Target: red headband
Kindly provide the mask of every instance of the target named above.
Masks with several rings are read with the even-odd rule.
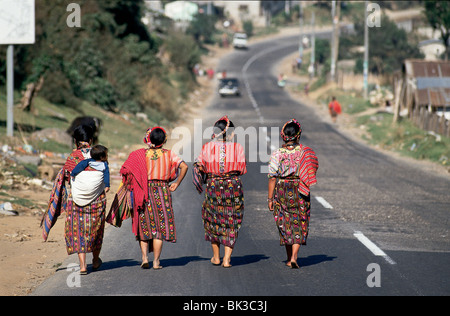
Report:
[[[301,135],[302,131],[302,130],[300,123],[295,119],[293,119],[284,124],[284,125],[280,133],[280,134],[282,138],[285,142],[293,141],[294,140]],[[294,123],[298,125],[299,129],[299,132],[295,135],[291,136],[287,136],[284,134],[284,130],[287,125],[291,123]]]
[[[156,127],[150,128],[147,129],[146,134],[143,140],[150,148],[159,148],[163,146],[167,141],[167,134],[165,130],[161,127],[157,126]],[[163,131],[165,135],[165,139],[164,142],[159,145],[155,145],[151,143],[150,136],[153,131],[157,129],[159,129]]]

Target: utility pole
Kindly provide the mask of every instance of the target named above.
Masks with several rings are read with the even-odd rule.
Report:
[[[339,35],[340,31],[339,27],[340,9],[340,1],[332,1],[332,10],[333,30],[331,48],[331,63],[330,76],[331,81],[335,81],[336,79],[336,66],[338,57],[339,43]]]
[[[315,13],[316,12],[312,11],[311,24],[312,29],[311,38],[311,48],[310,65],[311,69],[310,70],[310,76],[312,79],[315,75],[315,27]]]
[[[286,15],[289,15],[290,13],[290,7],[291,3],[290,5],[290,0],[285,0],[285,6],[284,10]]]
[[[300,29],[299,44],[299,55],[303,60],[303,14],[302,7],[302,3],[300,0],[299,5],[299,25]]]
[[[206,12],[208,16],[212,15],[212,1],[208,1],[207,4],[207,12]]]
[[[364,30],[364,56],[363,71],[364,81],[363,85],[364,91],[364,99],[368,100],[368,56],[369,52],[368,33],[368,22],[367,24],[368,13],[367,8],[368,10],[368,1],[366,0],[365,3],[365,9]]]
[[[35,44],[35,0],[21,0],[20,5],[11,5],[11,1],[0,1],[0,13],[1,11],[2,28],[0,32],[0,45],[8,45],[7,48],[6,64],[7,68],[6,72],[7,78],[6,90],[7,94],[6,133],[7,137],[12,137],[14,129],[14,45],[31,44]]]
[[[7,137],[13,137],[14,120],[13,116],[14,96],[14,45],[8,45],[7,52]]]

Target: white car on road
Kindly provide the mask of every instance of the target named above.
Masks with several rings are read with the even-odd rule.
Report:
[[[247,43],[247,35],[244,33],[235,33],[233,37],[233,47],[236,48],[248,48]]]

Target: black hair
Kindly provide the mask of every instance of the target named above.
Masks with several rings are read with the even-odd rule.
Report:
[[[298,134],[300,130],[299,126],[296,123],[292,122],[288,124],[287,124],[284,129],[283,131],[286,136],[288,137],[292,137]]]
[[[78,145],[79,142],[89,142],[93,140],[93,134],[94,134],[93,130],[90,126],[86,125],[80,125],[76,127],[73,132],[73,137]]]
[[[224,131],[227,126],[227,121],[225,120],[220,120],[216,122],[214,126],[214,134],[218,134],[222,131]],[[230,122],[229,128],[233,128],[235,127],[232,121],[230,119],[229,123]],[[223,139],[226,139],[227,134],[226,131],[223,135]]]
[[[106,161],[107,159],[108,148],[102,145],[96,145],[92,147],[90,151],[91,158],[92,158],[97,161]]]
[[[155,128],[150,134],[150,140],[152,145],[158,146],[164,143],[164,142],[166,138],[166,134],[162,129],[158,128]]]

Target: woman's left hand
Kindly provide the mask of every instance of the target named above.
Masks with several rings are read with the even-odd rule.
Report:
[[[274,202],[273,201],[269,201],[268,203],[268,207],[270,211],[273,211],[274,209]]]

